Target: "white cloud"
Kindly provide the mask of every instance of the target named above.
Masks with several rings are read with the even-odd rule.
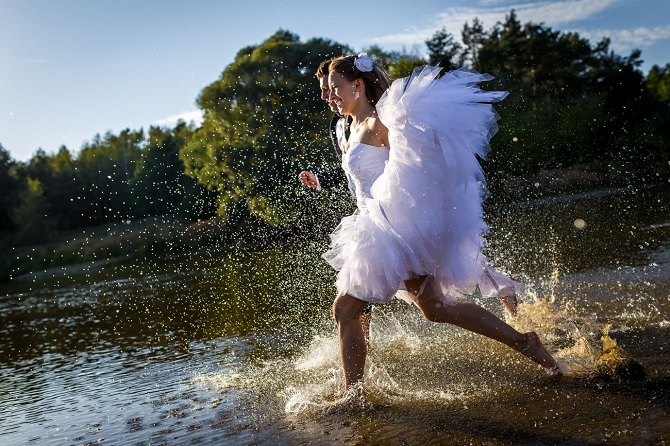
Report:
[[[458,38],[465,22],[471,23],[476,16],[483,24],[485,29],[491,28],[496,22],[503,21],[513,8],[522,23],[528,22],[543,23],[548,26],[564,25],[570,23],[588,19],[612,6],[622,0],[573,0],[537,1],[523,2],[522,0],[504,1],[487,0],[482,2],[476,7],[456,7],[448,8],[437,15],[432,24],[422,28],[412,28],[400,33],[385,35],[369,39],[371,44],[412,46],[422,44],[438,30],[444,28]]]
[[[507,9],[515,9],[522,23],[529,21],[537,23],[544,23],[550,26],[565,24],[588,19],[607,9],[622,0],[562,0],[556,1],[534,2],[516,6],[512,5],[507,7]]]
[[[640,27],[632,29],[609,30],[599,29],[586,30],[584,29],[574,29],[578,34],[594,43],[599,41],[606,37],[611,38],[611,49],[618,53],[628,53],[634,49],[641,49],[649,47],[662,40],[670,39],[670,25],[659,27]]]
[[[180,114],[174,115],[155,121],[153,125],[172,127],[172,126],[176,125],[179,120],[189,123],[192,121],[197,125],[201,124],[203,120],[202,110],[195,110],[193,111],[185,112]]]
[[[609,37],[611,41],[610,48],[620,54],[627,54],[635,48],[643,49],[650,47],[656,43],[670,38],[670,25],[651,27],[640,27],[621,29],[597,29],[583,26],[584,21],[595,19],[599,14],[624,0],[533,0],[529,1],[519,0],[481,0],[474,7],[449,7],[436,15],[433,21],[424,27],[413,27],[398,33],[380,36],[370,39],[368,43],[381,45],[383,47],[420,47],[439,30],[444,28],[459,40],[463,26],[467,21],[470,25],[475,17],[483,23],[484,29],[490,29],[498,22],[502,22],[513,8],[521,23],[531,22],[544,24],[562,32],[572,31],[587,39],[594,45],[605,37]]]

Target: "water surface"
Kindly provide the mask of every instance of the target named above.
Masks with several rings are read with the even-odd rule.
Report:
[[[416,444],[589,444],[665,444],[670,436],[670,191],[629,188],[567,198],[551,199],[492,209],[487,217],[492,227],[488,250],[493,263],[529,285],[515,325],[521,330],[538,330],[567,373],[557,380],[505,346],[450,326],[426,323],[415,309],[401,302],[375,306],[364,399],[337,405],[342,386],[334,324],[330,319],[334,274],[320,258],[328,237],[295,240],[264,252],[198,256],[116,266],[77,276],[3,284],[0,300],[0,443],[9,445],[96,444],[357,444],[361,445]],[[469,297],[502,316],[498,302]]]

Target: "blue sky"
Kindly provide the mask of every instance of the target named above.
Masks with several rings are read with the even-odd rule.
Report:
[[[314,37],[328,38],[349,45],[357,51],[375,43],[386,49],[425,53],[424,41],[443,27],[458,37],[464,23],[478,16],[487,30],[514,8],[521,22],[539,22],[561,31],[575,31],[595,43],[608,35],[617,54],[628,55],[633,48],[642,49],[643,73],[655,64],[663,66],[670,61],[670,0],[433,0],[358,2],[321,2],[298,0],[189,0],[0,0],[0,142],[15,160],[27,161],[39,147],[52,154],[63,144],[75,153],[97,134],[160,125],[173,126],[178,118],[199,120],[199,112],[195,101],[202,88],[216,80],[241,47],[260,43],[281,28],[297,34],[304,40]]]

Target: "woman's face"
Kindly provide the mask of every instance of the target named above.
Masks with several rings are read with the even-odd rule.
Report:
[[[347,81],[342,74],[334,72],[329,74],[330,98],[330,103],[336,106],[340,114],[349,114],[353,111],[356,99],[355,99],[354,94],[356,85],[355,82]]]

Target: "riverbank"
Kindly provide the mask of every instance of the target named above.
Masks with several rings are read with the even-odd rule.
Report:
[[[193,222],[163,216],[147,218],[142,220],[116,223],[61,233],[48,243],[24,247],[11,247],[4,250],[9,253],[0,260],[0,283],[14,281],[31,282],[90,273],[112,265],[130,263],[139,259],[167,258],[191,255],[209,256],[232,250],[257,250],[293,234],[294,230],[271,228],[257,220],[247,222],[239,227],[231,228],[221,219],[200,220]]]
[[[273,229],[258,221],[248,222],[241,227],[231,228],[221,219],[201,220],[193,222],[171,218],[167,216],[146,218],[141,220],[111,223],[106,225],[75,230],[58,234],[48,243],[24,247],[11,247],[11,234],[4,234],[4,240],[0,239],[0,245],[5,247],[5,254],[0,261],[0,282],[15,281],[34,281],[89,273],[113,264],[128,262],[143,258],[179,256],[193,254],[213,254],[232,249],[259,249],[277,240],[332,229],[340,217],[332,215],[322,219],[314,217],[301,228]],[[539,202],[577,199],[595,194],[625,194],[637,187],[644,188],[655,187],[660,184],[659,177],[647,182],[642,176],[626,181],[619,173],[597,171],[587,165],[578,165],[570,168],[546,169],[533,175],[497,177],[491,174],[489,184],[493,196],[486,203],[488,210],[502,207],[528,205]]]
[[[207,246],[216,246],[226,242],[225,226],[219,219],[191,222],[165,217],[154,217],[135,221],[119,222],[60,233],[48,243],[24,247],[8,247],[0,265],[0,281],[31,281],[87,273],[115,263],[121,263],[139,258],[168,255],[178,255]]]

